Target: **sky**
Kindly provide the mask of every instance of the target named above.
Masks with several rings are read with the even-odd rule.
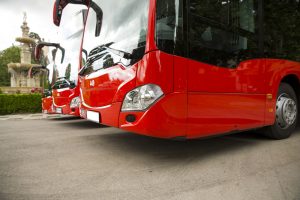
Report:
[[[11,46],[12,44],[19,45],[19,43],[14,41],[16,37],[20,37],[22,33],[20,27],[23,21],[23,12],[27,12],[27,20],[30,31],[38,33],[40,37],[45,39],[46,42],[56,42],[52,40],[56,40],[57,36],[58,28],[53,24],[52,19],[53,19],[52,15],[54,0],[0,0],[0,51],[5,49]]]
[[[0,0],[0,51],[5,49],[13,45],[17,46],[21,43],[16,42],[14,38],[22,36],[21,26],[23,22],[24,11],[27,13],[27,22],[31,32],[38,33],[41,38],[48,42],[60,43],[65,48],[66,52],[64,63],[57,63],[58,66],[59,76],[64,76],[65,70],[68,64],[72,61],[71,80],[77,80],[78,61],[76,65],[76,63],[79,53],[79,47],[80,43],[74,42],[70,39],[66,41],[66,37],[79,30],[79,27],[73,23],[74,19],[82,23],[82,19],[81,14],[74,18],[74,14],[83,8],[79,6],[68,5],[64,11],[64,13],[60,27],[55,26],[53,23],[53,10],[54,0]],[[50,72],[52,71],[53,63],[50,63],[49,68]],[[81,41],[81,36],[78,36],[78,41]],[[72,14],[68,14],[68,10],[71,10]],[[51,81],[51,74],[49,78]]]

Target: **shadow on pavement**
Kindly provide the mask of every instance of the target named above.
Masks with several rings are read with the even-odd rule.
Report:
[[[67,126],[71,128],[80,129],[91,129],[102,128],[106,128],[108,127],[94,122],[88,121],[84,119],[79,119],[81,120],[71,121],[67,121],[59,125],[63,126]]]
[[[75,116],[62,116],[60,117],[50,118],[46,120],[57,121],[63,121],[74,120],[78,120],[82,119],[82,118]]]
[[[146,158],[151,160],[154,162],[173,162],[177,163],[182,161],[186,162],[186,159],[193,160],[201,159],[215,156],[219,154],[224,156],[228,153],[238,151],[259,145],[265,142],[269,142],[273,141],[262,136],[258,135],[253,132],[245,132],[227,136],[221,136],[213,138],[193,140],[179,141],[159,139],[142,136],[131,133],[121,132],[116,133],[82,136],[82,137],[93,144],[95,148],[99,148],[99,151],[105,149],[105,151],[118,151],[121,156],[130,157],[134,156]]]

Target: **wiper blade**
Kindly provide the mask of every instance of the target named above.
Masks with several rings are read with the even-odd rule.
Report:
[[[88,58],[87,63],[86,61],[86,66],[91,66],[93,63],[101,58],[106,54],[108,53],[101,53],[103,54],[98,54],[92,57]]]
[[[105,47],[115,54],[123,58],[128,59],[133,59],[133,55],[130,53],[120,50],[112,48],[110,48],[109,46]]]
[[[105,48],[110,46],[115,42],[109,42],[111,43],[104,44],[96,47],[90,51],[89,56],[90,57],[101,52],[105,50]]]
[[[115,42],[111,42],[103,45],[101,45],[91,50],[89,54],[89,57],[93,56],[105,50],[106,49],[108,49],[115,54],[126,59],[132,59],[132,54],[121,50],[116,49],[109,47]]]

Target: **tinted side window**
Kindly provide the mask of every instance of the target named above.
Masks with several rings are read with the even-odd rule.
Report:
[[[299,0],[276,0],[278,1],[265,0],[264,11],[265,9],[265,18],[264,22],[265,36],[265,46],[266,56],[272,58],[279,58],[297,61],[300,62],[300,8],[300,4]]]
[[[212,20],[216,22],[224,24],[228,24],[229,22],[229,13],[228,15],[229,7],[229,0],[222,0],[224,1],[218,0],[191,0],[190,5],[190,10],[192,14],[199,15],[208,19],[208,20]]]
[[[157,47],[161,50],[171,54],[184,55],[184,48],[185,50],[183,39],[183,0],[157,0],[156,19],[156,41]]]
[[[257,17],[257,3],[253,0],[191,0],[190,9],[190,31],[189,35],[190,49],[190,57],[196,60],[218,66],[232,68],[236,67],[241,61],[257,57],[258,55],[258,41],[256,25]]]

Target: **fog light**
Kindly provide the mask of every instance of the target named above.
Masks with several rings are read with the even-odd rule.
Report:
[[[79,106],[81,102],[80,98],[78,97],[74,97],[76,98],[73,98],[70,104],[70,108],[75,108],[79,107]]]
[[[130,115],[132,114],[126,116],[126,121],[132,123],[136,121],[136,116],[134,115]]]

